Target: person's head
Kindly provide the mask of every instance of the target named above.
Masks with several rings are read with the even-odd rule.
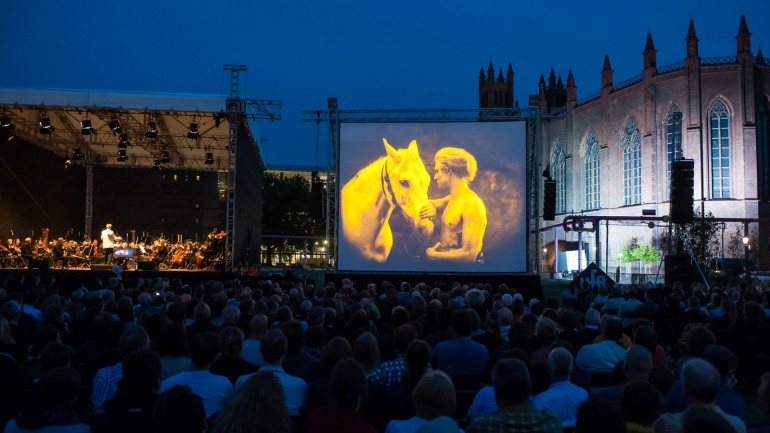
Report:
[[[243,347],[243,342],[244,338],[243,333],[238,327],[228,327],[220,332],[221,348],[221,353],[223,358],[233,360],[237,359],[240,355]]]
[[[365,392],[366,388],[366,374],[363,368],[358,362],[351,358],[344,358],[338,362],[332,371],[330,378],[330,391],[331,403],[335,406],[358,410],[361,399]]]
[[[156,351],[162,356],[167,356],[180,357],[189,355],[188,339],[186,329],[181,323],[172,322],[164,325],[158,333],[154,343]]]
[[[569,380],[573,368],[574,360],[572,353],[568,350],[562,347],[556,347],[549,354],[547,362],[548,371],[554,381],[562,381]]]
[[[641,345],[633,344],[626,352],[623,366],[626,377],[630,379],[647,380],[653,368],[653,358],[651,352]]]
[[[265,333],[265,335],[262,339],[260,345],[260,352],[267,363],[272,364],[279,364],[287,354],[288,349],[287,346],[288,344],[285,335],[280,330],[272,329]]]
[[[626,433],[626,421],[623,412],[617,404],[604,398],[594,396],[589,398],[581,403],[578,407],[576,415],[576,425],[574,429],[574,433]]]
[[[716,367],[722,377],[729,377],[737,367],[738,361],[734,353],[727,347],[718,344],[714,344],[706,347],[704,354],[706,360]]]
[[[123,359],[121,368],[122,376],[119,389],[131,396],[136,396],[140,397],[145,396],[157,390],[160,380],[162,369],[161,360],[157,353],[149,349],[144,349],[133,352]]]
[[[188,385],[175,385],[158,396],[153,412],[152,417],[157,433],[204,433],[207,429],[207,423],[206,414],[202,399],[197,395],[193,393]]]
[[[207,319],[211,317],[211,309],[206,302],[200,302],[195,306],[194,313],[194,320],[203,320]]]
[[[362,332],[357,338],[354,344],[353,351],[353,357],[362,364],[367,371],[368,371],[378,366],[380,362],[380,354],[378,340],[371,332]]]
[[[222,318],[224,323],[233,324],[237,324],[240,318],[240,309],[233,305],[227,305],[222,311]]]
[[[298,354],[301,350],[303,342],[303,329],[300,321],[292,319],[284,322],[280,325],[280,329],[287,339],[287,348],[289,354]]]
[[[428,420],[441,416],[452,416],[456,407],[456,401],[455,390],[451,378],[446,374],[439,370],[434,370],[424,374],[415,387],[412,394],[412,400],[418,416]]]
[[[110,223],[106,224],[106,229],[110,229],[112,228],[112,224],[108,224]]]
[[[436,173],[433,178],[438,182],[440,187],[452,176],[455,176],[470,182],[474,180],[478,169],[477,162],[474,156],[464,149],[453,147],[444,147],[437,152],[434,159]]]
[[[119,341],[119,351],[122,359],[124,359],[131,353],[135,351],[149,348],[150,340],[146,331],[141,327],[132,327],[124,332]]]
[[[215,420],[211,430],[212,433],[265,432],[291,433],[291,422],[284,403],[284,391],[278,378],[271,372],[258,372],[253,375],[242,385],[234,396],[222,409]]]
[[[713,332],[704,326],[698,326],[689,331],[685,337],[685,346],[689,355],[701,358],[705,356],[705,348],[709,345],[716,343],[716,338]]]
[[[691,405],[688,409],[684,411],[681,417],[682,433],[735,433],[735,429],[732,425],[726,418],[709,407],[701,405]]]
[[[685,363],[681,371],[681,379],[685,392],[690,398],[696,402],[707,404],[715,400],[720,384],[721,379],[718,370],[709,362],[703,359],[697,358],[693,358]]]
[[[263,314],[259,313],[254,315],[251,319],[249,325],[250,334],[250,338],[260,338],[264,335],[267,330],[268,324],[267,316]]]
[[[204,332],[195,336],[190,343],[190,356],[192,364],[201,367],[207,366],[214,362],[220,351],[220,338],[215,332]]]
[[[544,317],[538,321],[535,330],[536,334],[545,347],[549,347],[557,340],[559,332],[556,322],[548,318]]]
[[[323,366],[327,369],[326,372],[331,371],[334,367],[341,359],[353,357],[353,351],[347,339],[338,336],[331,339],[327,344],[324,350],[322,361]]]
[[[394,331],[393,336],[393,344],[394,348],[398,354],[402,354],[406,352],[406,350],[409,345],[416,337],[416,331],[413,325],[409,324],[405,324],[400,326]]]
[[[633,381],[624,386],[620,399],[620,403],[628,422],[649,426],[657,418],[660,399],[660,395],[653,385],[645,381]]]
[[[451,321],[451,325],[454,332],[457,337],[466,337],[470,335],[473,329],[473,326],[471,317],[466,310],[456,310],[452,312]]]
[[[531,392],[532,384],[527,366],[520,359],[500,359],[493,368],[492,377],[494,392],[497,403],[500,408],[504,408],[525,403],[528,399]]]
[[[63,343],[56,341],[47,344],[43,349],[40,356],[41,369],[44,371],[58,367],[72,366],[73,360],[75,356],[75,352],[73,348]]]
[[[607,318],[602,329],[602,332],[606,340],[613,341],[617,341],[622,337],[623,333],[623,327],[621,321],[614,317],[606,316]]]
[[[41,373],[37,389],[39,401],[42,408],[47,409],[69,409],[74,403],[80,390],[81,380],[81,376],[77,371],[70,367],[56,367]]]

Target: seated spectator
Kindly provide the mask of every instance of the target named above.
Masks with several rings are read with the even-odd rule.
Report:
[[[352,357],[353,351],[346,339],[342,337],[334,337],[326,346],[321,363],[321,372],[319,377],[308,385],[307,390],[307,408],[309,409],[318,406],[326,406],[329,402],[329,386],[331,373],[338,362],[343,359]]]
[[[282,385],[285,398],[284,401],[287,411],[290,417],[300,417],[306,406],[306,399],[307,385],[305,381],[298,377],[290,375],[282,368],[282,364],[287,354],[287,341],[285,336],[280,330],[272,329],[267,332],[262,340],[260,347],[261,354],[265,360],[265,365],[258,371],[263,372],[272,372],[277,376]],[[254,373],[239,377],[236,381],[235,388],[236,392]]]
[[[203,400],[206,413],[206,417],[210,417],[220,410],[225,402],[229,399],[233,391],[233,385],[226,377],[213,374],[208,370],[217,357],[220,351],[220,340],[218,335],[213,332],[204,332],[194,337],[190,344],[191,360],[191,366],[189,371],[181,372],[162,381],[160,389],[160,394],[176,385],[186,385]]]
[[[152,417],[156,433],[199,433],[206,432],[208,426],[205,408],[202,399],[186,385],[174,385],[159,395],[156,402]]]
[[[660,394],[651,384],[645,381],[635,381],[626,384],[620,397],[620,403],[626,418],[626,433],[653,433],[652,424],[658,416],[660,403]]]
[[[733,425],[717,413],[706,407],[697,405],[689,408],[683,413],[681,421],[681,431],[684,433],[738,433]]]
[[[161,381],[176,374],[186,371],[190,368],[191,360],[190,361],[187,333],[185,327],[178,323],[168,323],[161,328],[154,342],[155,351],[160,355],[163,368],[161,377]]]
[[[737,417],[727,414],[715,404],[721,380],[718,370],[709,362],[703,359],[696,358],[688,361],[683,367],[681,373],[681,378],[685,393],[692,406],[698,405],[709,409],[729,422],[734,428],[736,433],[746,433],[747,429],[744,421]],[[682,431],[682,412],[674,413],[668,412],[661,415],[653,424],[653,428],[656,433],[677,433]]]
[[[367,374],[376,368],[380,365],[380,353],[377,339],[372,332],[364,332],[358,336],[352,349],[353,351],[353,356],[364,368]]]
[[[259,372],[250,376],[237,391],[234,396],[223,408],[214,421],[210,433],[268,432],[273,433],[291,433],[291,421],[286,410],[284,403],[285,398],[281,384],[276,375],[270,372]]]
[[[467,429],[468,433],[482,433],[504,431],[557,433],[563,433],[561,421],[549,411],[538,410],[529,405],[529,396],[532,385],[527,366],[521,361],[517,359],[502,359],[495,364],[492,375],[495,398],[499,409],[494,413],[481,415],[472,419]]]
[[[58,367],[43,372],[36,388],[24,400],[20,414],[17,418],[10,421],[5,428],[4,433],[20,433],[40,430],[44,432],[59,433],[90,433],[90,427],[83,423],[72,408],[81,386],[80,375],[73,369],[69,367]]]
[[[466,310],[457,310],[452,313],[451,323],[455,338],[437,344],[433,354],[433,363],[436,369],[440,369],[451,376],[479,377],[486,368],[489,356],[487,349],[483,344],[471,340],[472,323],[471,318]]]
[[[416,385],[412,394],[412,401],[416,410],[416,416],[402,421],[396,420],[390,421],[384,433],[415,433],[418,429],[429,421],[441,416],[452,416],[456,407],[455,390],[450,377],[440,371],[432,371],[425,374]]]
[[[626,423],[624,415],[618,404],[600,397],[591,397],[579,405],[577,412],[574,433],[626,433]]]
[[[428,343],[422,340],[416,339],[409,344],[405,358],[406,368],[400,382],[389,386],[385,389],[383,395],[384,401],[378,404],[375,402],[375,408],[368,408],[367,415],[373,410],[386,416],[386,419],[382,419],[376,414],[371,414],[375,425],[383,424],[392,419],[406,419],[415,416],[415,408],[411,401],[414,389],[423,375],[429,370],[432,351]]]
[[[604,341],[583,346],[577,353],[576,360],[577,366],[588,372],[608,371],[614,368],[616,364],[624,358],[625,350],[615,341],[620,339],[623,335],[623,330],[621,322],[614,318],[609,318],[603,328],[602,333]]]
[[[264,359],[259,350],[261,340],[267,331],[268,321],[267,317],[263,314],[254,314],[249,323],[250,336],[244,341],[241,353],[241,356],[244,360],[260,367],[264,365]]]
[[[409,345],[416,336],[415,328],[410,324],[404,324],[395,329],[393,336],[393,346],[397,353],[397,358],[382,362],[379,366],[368,373],[367,378],[369,384],[377,390],[384,390],[389,386],[401,382],[402,377],[406,369],[405,354]]]
[[[537,395],[532,402],[532,406],[540,410],[549,410],[559,417],[564,428],[574,427],[576,420],[576,414],[578,405],[588,398],[588,393],[582,388],[571,383],[570,378],[573,369],[574,361],[572,354],[566,348],[558,347],[551,351],[547,363],[548,370],[551,380],[551,385],[547,390]]]
[[[101,368],[96,374],[92,384],[91,393],[92,411],[100,411],[104,402],[113,397],[117,390],[118,384],[122,377],[122,364],[119,362],[113,366]],[[149,349],[149,338],[145,330],[139,327],[133,327],[124,333],[119,342],[119,349],[122,360],[135,351]]]
[[[238,377],[255,372],[259,369],[259,367],[245,360],[240,356],[243,345],[243,333],[238,327],[230,326],[223,329],[220,334],[221,346],[220,356],[211,366],[209,370],[211,373],[221,375],[226,377],[234,384]]]
[[[358,414],[358,409],[365,392],[367,383],[366,375],[362,366],[351,357],[338,362],[331,375],[330,386],[330,404],[326,407],[316,407],[308,412],[307,433],[374,433],[378,432],[369,423]]]

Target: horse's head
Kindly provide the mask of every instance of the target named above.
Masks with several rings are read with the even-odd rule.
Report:
[[[384,188],[389,188],[388,195],[392,195],[392,204],[398,207],[402,215],[410,224],[414,228],[423,231],[428,230],[432,231],[432,222],[427,220],[421,221],[420,216],[420,210],[428,204],[428,190],[431,179],[420,156],[416,141],[412,140],[407,149],[395,149],[383,138],[384,145],[387,153],[384,169],[384,173],[387,177],[384,184]]]

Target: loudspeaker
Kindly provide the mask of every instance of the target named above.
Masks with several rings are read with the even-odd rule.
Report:
[[[556,182],[553,180],[544,180],[544,191],[543,214],[543,219],[551,221],[555,219],[556,195]]]
[[[46,270],[48,270],[50,266],[49,265],[49,260],[47,259],[31,259],[29,262],[29,269]]]
[[[693,205],[694,183],[694,161],[690,159],[672,160],[671,177],[670,212],[671,222],[677,224],[688,224],[693,222]]]
[[[155,270],[155,263],[152,261],[141,261],[137,262],[137,270],[147,271],[151,271]]]
[[[681,283],[682,287],[686,290],[691,286],[694,280],[693,275],[694,270],[691,264],[690,257],[686,256],[665,256],[665,276],[664,278],[666,287],[671,288],[675,282]]]

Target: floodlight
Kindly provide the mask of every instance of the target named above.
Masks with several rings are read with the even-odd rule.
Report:
[[[171,162],[171,160],[169,152],[167,150],[163,150],[162,152],[161,150],[160,162],[164,164],[167,164]]]
[[[187,134],[187,138],[192,139],[197,139],[199,134],[199,129],[198,124],[194,121],[192,121],[189,126],[188,132]]]
[[[117,119],[113,119],[108,122],[108,126],[113,130],[113,134],[120,134],[122,133],[122,129],[120,125],[120,123]]]
[[[3,116],[0,116],[0,127],[3,128],[7,128],[11,126],[11,120],[10,116],[5,115],[1,115]]]
[[[91,119],[87,118],[85,118],[80,122],[81,124],[81,135],[85,135],[84,136],[93,134],[95,132],[92,126]]]
[[[127,159],[127,154],[126,150],[122,149],[121,148],[118,152],[117,162],[126,162],[128,158]]]
[[[145,137],[153,139],[157,138],[157,122],[152,120],[147,122],[147,130],[145,133]]]
[[[51,121],[49,117],[46,115],[42,116],[39,121],[40,128],[39,132],[42,134],[49,135],[55,131],[55,127],[51,125]]]
[[[205,156],[204,163],[206,165],[210,165],[214,164],[214,162],[213,153],[209,150],[205,152]]]
[[[73,150],[72,160],[76,161],[81,160],[82,160],[84,156],[80,148],[78,147],[74,147]]]

